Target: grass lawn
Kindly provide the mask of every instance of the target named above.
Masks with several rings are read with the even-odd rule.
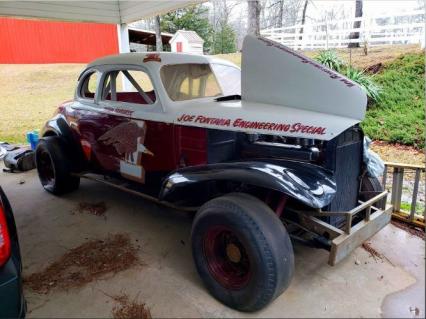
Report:
[[[0,104],[0,141],[15,142],[25,142],[25,133],[31,130],[40,129],[47,119],[52,116],[57,106],[62,102],[73,98],[76,83],[79,74],[84,67],[82,64],[51,64],[29,65],[0,65],[0,85],[2,94],[2,98]]]

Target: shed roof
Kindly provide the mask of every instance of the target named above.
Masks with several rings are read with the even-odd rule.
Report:
[[[204,41],[195,31],[185,30],[178,30],[170,40],[169,43],[172,43],[180,33],[184,38],[188,40],[189,43],[198,43],[203,44],[204,42]]]
[[[146,30],[138,28],[133,27],[129,27],[128,29],[129,33],[129,41],[133,43],[136,43],[148,45],[155,45],[156,43],[156,34],[154,31]],[[168,33],[164,32],[161,32],[162,42],[164,44],[168,44],[170,39],[173,37],[173,34]]]

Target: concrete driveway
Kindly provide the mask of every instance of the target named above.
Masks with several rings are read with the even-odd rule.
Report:
[[[387,257],[375,258],[362,248],[357,248],[352,255],[335,267],[327,266],[327,252],[295,245],[296,271],[290,288],[264,310],[251,314],[240,313],[223,306],[208,294],[197,274],[193,264],[190,249],[190,236],[191,218],[181,213],[161,207],[133,195],[94,182],[83,180],[79,190],[63,197],[56,197],[44,191],[40,185],[35,170],[27,173],[0,173],[0,182],[8,196],[14,209],[20,239],[25,275],[39,271],[62,256],[68,250],[92,239],[104,238],[112,234],[126,233],[140,246],[138,254],[144,264],[113,275],[107,275],[82,287],[64,291],[57,289],[47,294],[38,294],[25,287],[25,293],[28,304],[28,317],[111,317],[114,304],[109,296],[124,292],[146,303],[154,317],[381,317],[425,317],[425,242],[389,224],[371,240],[371,246]],[[104,217],[76,212],[78,202],[94,202],[105,201],[107,209]]]

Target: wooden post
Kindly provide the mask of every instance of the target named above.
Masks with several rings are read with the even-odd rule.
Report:
[[[158,14],[155,18],[155,24],[156,42],[156,51],[160,52],[163,51],[162,35],[161,34],[160,16]]]
[[[393,206],[393,211],[395,212],[399,212],[400,210],[402,193],[403,181],[404,169],[401,167],[394,167],[393,175],[392,190],[391,202]]]
[[[415,174],[415,179],[413,191],[411,206],[410,213],[410,220],[411,222],[414,221],[414,216],[416,212],[417,195],[418,191],[419,184],[420,178],[420,169],[416,169]]]

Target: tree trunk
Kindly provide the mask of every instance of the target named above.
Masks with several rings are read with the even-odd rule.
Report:
[[[309,0],[305,0],[304,6],[303,9],[301,23],[302,27],[300,28],[299,33],[300,33],[299,40],[302,40],[303,30],[304,32],[304,27],[303,27],[305,23],[306,18],[306,14],[308,3]]]
[[[260,34],[260,5],[259,1],[248,1],[248,28],[247,33],[251,35],[259,36]]]
[[[163,46],[161,32],[160,21],[160,17],[158,14],[155,18],[155,25],[156,43],[156,51],[163,51]]]
[[[281,28],[282,26],[284,10],[284,2],[285,1],[281,0],[278,3],[279,8],[278,9],[278,14],[276,26],[277,28]]]
[[[355,9],[355,18],[359,18],[363,16],[363,0],[356,0]],[[349,39],[359,39],[360,35],[360,33],[358,32],[352,32],[349,37]],[[360,47],[359,43],[349,43],[348,47],[351,48]],[[361,25],[361,21],[355,21],[353,27],[354,28],[359,28]]]

